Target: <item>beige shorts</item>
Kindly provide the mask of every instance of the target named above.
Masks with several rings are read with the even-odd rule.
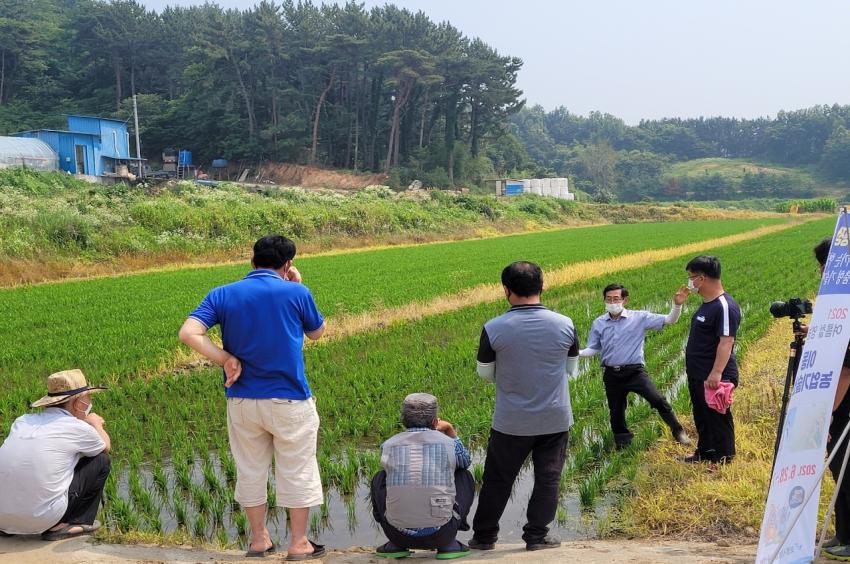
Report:
[[[323,494],[316,454],[319,419],[314,399],[301,400],[229,398],[227,402],[227,416],[230,445],[237,469],[237,480],[234,498],[244,507],[255,507],[267,504],[267,483],[273,456],[275,460],[275,478],[277,505],[288,508],[301,508],[317,506],[323,504]]]

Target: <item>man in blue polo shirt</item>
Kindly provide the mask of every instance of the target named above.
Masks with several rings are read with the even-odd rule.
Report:
[[[668,315],[656,314],[645,310],[626,310],[629,299],[629,290],[619,284],[610,284],[602,290],[606,313],[592,322],[586,348],[580,351],[580,356],[592,356],[600,353],[604,369],[603,377],[615,447],[621,449],[629,446],[633,437],[626,424],[626,408],[630,391],[640,395],[659,413],[663,421],[668,425],[675,440],[682,444],[689,445],[691,441],[680,424],[670,404],[658,390],[646,371],[644,361],[644,344],[646,331],[651,330],[659,331],[667,325],[677,322],[681,314],[682,305],[688,297],[688,290],[683,286],[673,295],[673,305]]]
[[[692,317],[685,355],[688,386],[693,412],[694,422],[699,436],[696,450],[693,455],[681,459],[688,463],[713,462],[731,462],[736,453],[735,444],[734,425],[731,408],[721,413],[709,407],[705,398],[706,388],[716,389],[721,381],[726,381],[738,386],[738,368],[734,351],[734,345],[742,314],[737,303],[723,288],[720,277],[721,271],[720,261],[715,256],[697,256],[686,265],[689,291],[699,294],[703,301]]]
[[[310,541],[306,535],[310,507],[323,503],[323,495],[316,455],[316,446],[319,421],[313,397],[305,376],[303,353],[304,335],[313,340],[322,336],[326,326],[309,290],[301,282],[300,273],[291,265],[296,251],[293,241],[277,234],[258,239],[253,248],[252,270],[243,280],[212,289],[185,322],[179,333],[180,340],[224,369],[230,446],[237,466],[236,499],[245,509],[253,533],[247,556],[262,556],[276,549],[265,526],[268,474],[274,457],[278,504],[289,509],[291,533],[286,560],[300,560],[322,556],[325,548]],[[205,333],[216,324],[221,326],[223,348],[213,343]]]

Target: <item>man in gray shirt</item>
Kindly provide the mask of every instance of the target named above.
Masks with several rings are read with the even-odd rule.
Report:
[[[670,404],[659,391],[646,372],[644,362],[644,342],[646,330],[662,330],[665,325],[677,322],[681,314],[682,305],[689,294],[685,287],[680,288],[673,297],[673,307],[666,316],[641,310],[630,311],[626,309],[629,293],[625,287],[619,284],[609,284],[603,291],[606,313],[593,321],[587,343],[587,348],[580,351],[580,356],[592,356],[600,353],[604,371],[603,376],[615,446],[619,449],[628,447],[633,439],[626,422],[626,409],[629,393],[634,392],[648,401],[670,428],[674,438],[681,443],[687,445],[692,443],[674,414]]]
[[[523,528],[527,551],[560,546],[560,540],[548,535],[548,526],[555,517],[558,501],[558,487],[568,444],[568,432],[573,423],[567,377],[576,374],[579,346],[574,325],[569,318],[545,308],[540,301],[543,285],[542,271],[537,264],[522,261],[512,263],[503,270],[501,280],[510,308],[508,312],[487,322],[482,330],[477,358],[479,376],[496,384],[496,401],[485,463],[483,482],[473,523],[474,534],[468,546],[481,550],[493,550],[498,536],[500,518],[510,497],[514,481],[530,453],[534,467],[534,485],[527,511],[527,523]]]

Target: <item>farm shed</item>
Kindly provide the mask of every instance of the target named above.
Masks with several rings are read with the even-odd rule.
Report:
[[[49,145],[40,140],[5,136],[0,136],[0,168],[15,166],[25,166],[42,171],[55,171],[58,167],[58,155]]]
[[[44,129],[14,133],[16,137],[40,140],[50,146],[58,156],[60,169],[72,174],[89,176],[101,179],[108,177],[126,176],[127,165],[137,166],[140,160],[129,156],[129,136],[126,123],[120,120],[88,116],[70,115],[68,119],[68,130],[58,130]]]

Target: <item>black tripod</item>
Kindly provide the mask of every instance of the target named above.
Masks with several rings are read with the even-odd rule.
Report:
[[[794,335],[794,339],[789,346],[789,354],[783,393],[779,420],[774,449],[774,457],[771,475],[772,475],[778,453],[779,446],[786,416],[787,408],[790,397],[790,390],[794,385],[802,351],[805,340],[803,334],[801,323],[799,318],[794,318],[792,324]]]

